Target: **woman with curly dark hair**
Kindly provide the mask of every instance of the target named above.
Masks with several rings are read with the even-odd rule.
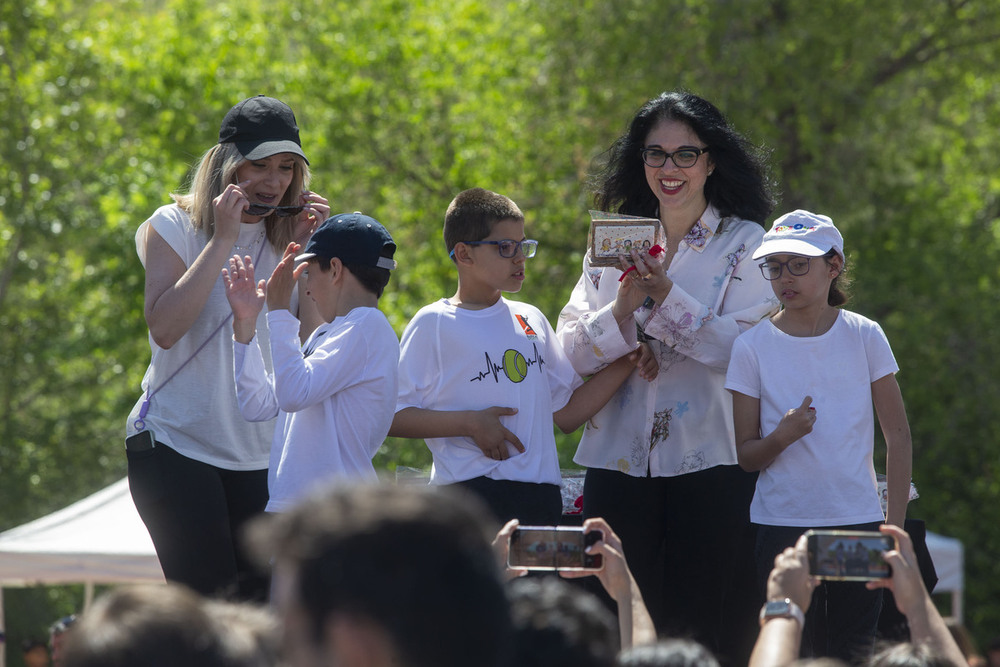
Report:
[[[754,589],[751,527],[748,512],[756,475],[740,470],[735,452],[731,400],[723,385],[734,338],[776,310],[777,300],[750,257],[764,234],[763,224],[775,205],[763,153],[736,131],[712,103],[687,92],[667,92],[646,103],[608,152],[606,164],[596,179],[595,202],[601,210],[660,219],[660,254],[634,250],[622,260],[626,273],[616,267],[595,267],[585,258],[583,273],[560,317],[557,333],[577,372],[588,376],[640,344],[647,347],[646,358],[604,409],[588,423],[574,460],[588,469],[584,492],[584,517],[604,516],[622,540],[628,561],[661,634],[692,637],[735,663],[746,662],[753,639],[758,602]]]

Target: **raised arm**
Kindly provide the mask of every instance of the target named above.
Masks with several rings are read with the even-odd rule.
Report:
[[[148,226],[145,242],[146,271],[144,315],[152,338],[160,348],[168,349],[187,333],[202,311],[222,269],[228,261],[232,247],[238,237],[241,215],[247,200],[238,186],[230,184],[215,200],[215,231],[208,243],[189,268],[181,258],[157,232],[152,225]]]
[[[242,416],[249,421],[265,421],[273,418],[279,413],[273,385],[273,378],[267,373],[259,346],[255,340],[257,318],[264,304],[264,280],[256,283],[253,263],[250,257],[234,255],[229,261],[229,267],[222,270],[222,276],[228,301],[233,312],[234,372],[238,405]]]
[[[626,296],[617,298],[622,289],[634,289],[629,280],[617,282],[620,272],[613,269],[594,269],[585,261],[582,275],[573,289],[569,301],[560,313],[556,330],[556,336],[576,372],[583,376],[592,375],[611,362],[636,348],[637,339],[632,307],[642,303],[631,303]]]
[[[657,639],[656,630],[637,584],[628,566],[623,546],[620,539],[603,518],[596,517],[585,520],[583,527],[585,532],[596,531],[602,533],[602,539],[587,549],[589,554],[601,554],[604,558],[604,566],[596,575],[605,590],[617,605],[621,646],[622,650],[641,645],[654,643]],[[586,571],[573,571],[565,570],[558,573],[565,578],[577,578],[594,574]]]
[[[955,665],[968,665],[965,658],[927,591],[922,579],[911,539],[903,529],[891,524],[883,524],[880,528],[881,532],[895,537],[897,549],[885,553],[884,557],[893,570],[890,578],[866,582],[868,589],[885,588],[892,590],[897,609],[906,617],[910,630],[911,642],[926,645]]]
[[[748,667],[783,667],[798,661],[802,634],[802,617],[796,617],[795,608],[803,615],[809,608],[816,581],[809,574],[806,537],[800,536],[794,547],[788,547],[775,558],[775,563],[767,581],[767,601],[782,603],[786,600],[790,602],[790,616],[762,617],[760,632],[754,646]]]

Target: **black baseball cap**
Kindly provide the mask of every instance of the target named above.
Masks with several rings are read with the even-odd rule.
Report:
[[[293,111],[288,105],[274,98],[260,95],[242,101],[230,109],[222,123],[219,135],[219,143],[234,143],[242,156],[248,160],[256,160],[280,153],[289,152],[300,156],[309,164],[301,146],[298,129]]]
[[[338,214],[324,221],[313,234],[303,253],[295,258],[297,262],[319,257],[328,259],[339,258],[345,264],[391,269],[396,269],[396,262],[391,258],[396,249],[396,245],[386,228],[375,219],[359,212]]]

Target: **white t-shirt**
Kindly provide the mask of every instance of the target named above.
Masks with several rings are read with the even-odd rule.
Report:
[[[405,329],[401,341],[397,411],[410,407],[438,410],[478,410],[495,406],[517,408],[516,415],[500,417],[502,423],[520,439],[526,450],[523,454],[508,445],[512,457],[501,462],[487,458],[469,437],[426,439],[433,456],[431,483],[439,484],[453,483],[483,476],[497,480],[560,484],[561,480],[553,429],[552,414],[565,406],[582,380],[569,363],[544,315],[534,306],[501,298],[494,306],[480,310],[457,308],[445,298],[421,308]]]
[[[220,272],[206,304],[188,332],[169,349],[160,348],[149,336],[152,358],[142,382],[142,394],[130,414],[126,426],[127,436],[138,432],[135,423],[148,389],[154,392],[145,420],[145,427],[152,430],[157,440],[189,458],[221,468],[233,470],[259,470],[266,467],[273,431],[272,423],[249,423],[241,415],[237,405],[234,379],[231,326],[226,320],[231,314]],[[145,267],[146,233],[151,225],[189,268],[207,245],[208,236],[194,228],[188,215],[175,204],[160,207],[136,232],[136,247],[140,259]],[[242,225],[236,245],[250,250],[239,250],[240,254],[258,257],[256,275],[267,278],[282,256],[262,236],[264,221]],[[263,314],[258,318],[257,331],[265,348],[268,336],[267,321]],[[166,380],[193,355],[193,359],[172,379]],[[293,294],[292,310],[297,310],[297,295]],[[264,362],[270,366],[270,354]]]
[[[335,479],[377,481],[372,459],[386,437],[394,415],[400,342],[384,314],[376,308],[360,307],[317,328],[303,346],[298,345],[299,321],[285,309],[266,313],[271,330],[270,347],[274,365],[273,378],[267,375],[256,336],[248,346],[234,342],[234,368],[240,409],[248,421],[277,417],[268,475],[269,500],[266,511],[285,512],[317,484]]]
[[[784,526],[830,526],[883,521],[873,463],[874,429],[871,383],[899,370],[885,335],[877,323],[855,313],[841,309],[833,326],[823,335],[812,337],[793,337],[781,331],[768,320],[740,336],[735,343],[725,388],[759,399],[761,434],[771,434],[787,411],[798,406],[810,395],[817,414],[812,432],[793,443],[760,472],[751,508],[751,520],[757,524]]]
[[[732,345],[737,336],[777,309],[778,303],[751,256],[765,234],[760,224],[735,218],[721,219],[711,206],[680,243],[666,274],[675,282],[666,300],[652,311],[641,309],[618,325],[612,311],[622,272],[614,267],[591,267],[587,256],[581,276],[559,318],[556,334],[577,371],[588,376],[635,348],[637,339],[636,321],[642,321],[651,349],[659,364],[659,375],[651,382],[633,372],[609,402],[587,424],[573,461],[583,466],[617,471],[636,477],[670,477],[736,463],[732,418],[732,402],[723,385]]]

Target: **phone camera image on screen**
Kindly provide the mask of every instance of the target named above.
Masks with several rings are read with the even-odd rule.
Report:
[[[586,547],[600,540],[602,536],[599,531],[583,532],[582,528],[557,526],[524,526],[516,529],[510,536],[508,552],[508,566],[517,569],[542,570],[600,570],[603,566],[603,558],[599,555],[590,555],[585,552]]]
[[[883,557],[884,552],[895,548],[894,539],[878,532],[857,531],[811,530],[806,533],[807,537],[810,574],[822,579],[848,581],[864,581],[891,577],[891,568]]]

